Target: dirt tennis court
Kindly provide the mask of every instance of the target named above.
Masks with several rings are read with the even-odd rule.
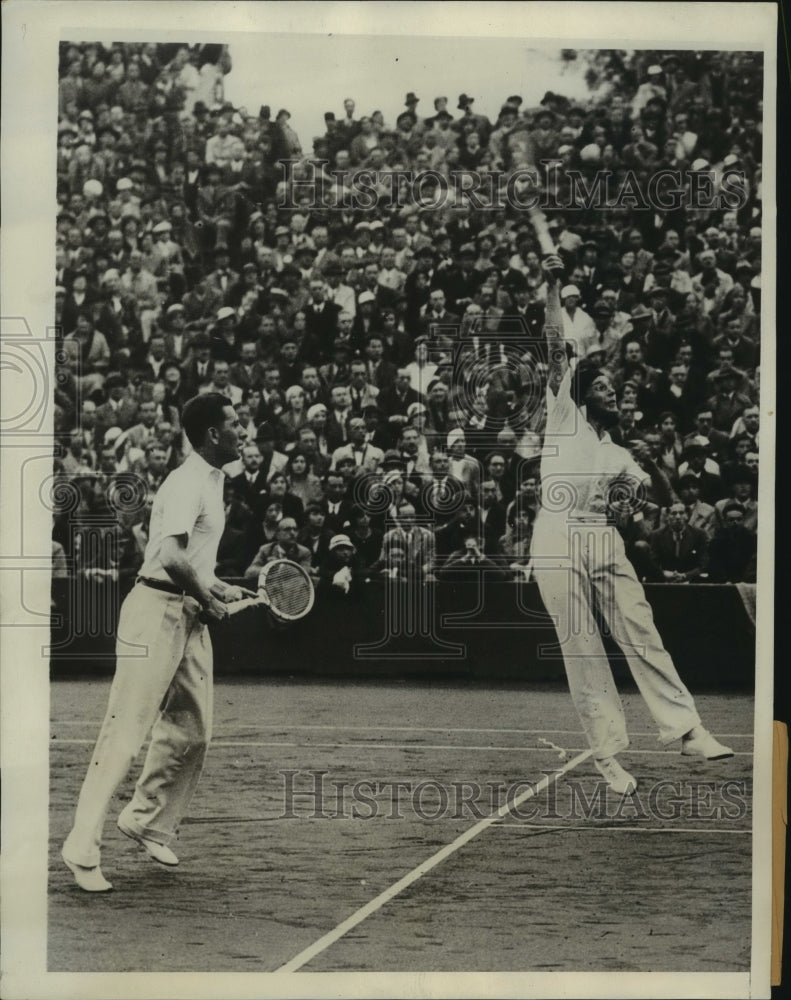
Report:
[[[737,751],[731,760],[707,763],[659,746],[643,703],[636,693],[623,694],[633,744],[621,759],[641,783],[630,807],[613,797],[596,800],[597,777],[566,690],[561,687],[499,687],[381,682],[328,684],[278,680],[218,681],[215,686],[215,733],[202,781],[174,848],[182,861],[177,870],[162,869],[115,829],[114,820],[132,790],[138,766],[119,790],[106,827],[103,868],[115,891],[95,896],[77,890],[59,855],[104,710],[110,681],[106,677],[52,682],[49,922],[49,971],[241,972],[304,971],[658,971],[743,972],[749,970],[751,897],[752,697],[711,693],[696,698],[704,723]],[[509,796],[517,799],[527,791],[527,798],[497,822],[484,823]],[[423,875],[415,870],[446,847],[446,856]],[[481,831],[457,848],[448,846],[480,823]],[[411,883],[390,898],[376,899],[405,878]]]

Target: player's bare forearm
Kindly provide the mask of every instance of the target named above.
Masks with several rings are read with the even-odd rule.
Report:
[[[168,536],[163,540],[160,558],[163,566],[174,583],[192,597],[198,601],[205,607],[210,605],[216,600],[210,590],[200,578],[186,556],[187,534],[179,536]]]
[[[560,296],[560,275],[564,265],[558,255],[550,254],[543,262],[544,270],[547,277],[547,297],[544,330],[548,353],[548,386],[556,396],[560,384],[568,368],[568,360],[564,335]]]

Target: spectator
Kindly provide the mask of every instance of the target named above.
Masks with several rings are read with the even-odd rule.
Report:
[[[342,534],[336,534],[330,540],[327,553],[319,571],[319,575],[322,589],[326,595],[347,597],[356,595],[361,579],[361,568],[358,556],[348,535]]]
[[[717,526],[715,511],[715,507],[700,500],[700,485],[699,478],[693,474],[687,473],[678,479],[678,494],[685,508],[689,527],[701,531],[709,542],[712,538]]]
[[[307,503],[305,510],[306,521],[297,538],[298,542],[311,553],[311,566],[309,571],[314,578],[318,576],[319,568],[326,558],[332,533],[325,527],[326,513],[322,506],[317,503]]]
[[[250,564],[244,572],[244,578],[249,581],[257,579],[261,571],[266,564],[277,559],[287,559],[300,565],[309,572],[311,566],[311,551],[297,542],[298,528],[294,518],[283,516],[277,524],[276,539],[261,546]]]
[[[722,527],[718,528],[710,544],[709,561],[709,577],[712,583],[754,583],[756,578],[757,544],[756,535],[744,527],[744,510],[738,502],[730,501],[721,510]]]
[[[283,170],[277,160],[301,148],[285,108],[273,119],[266,104],[256,119],[217,98],[228,59],[204,62],[197,47],[128,42],[111,46],[63,44],[60,62],[55,324],[65,345],[56,365],[55,419],[67,469],[102,468],[153,473],[164,449],[166,470],[181,462],[179,414],[186,399],[212,386],[230,395],[260,450],[226,469],[243,493],[257,480],[256,506],[270,500],[268,482],[290,462],[291,493],[278,481],[272,511],[318,495],[316,482],[334,465],[332,511],[326,514],[328,531],[346,533],[358,492],[370,479],[388,490],[388,511],[373,514],[373,532],[408,503],[437,528],[437,545],[461,550],[460,530],[482,534],[475,509],[465,520],[465,494],[491,478],[510,522],[523,494],[519,461],[541,453],[543,414],[546,362],[538,347],[547,291],[534,232],[512,205],[496,211],[465,202],[440,210],[417,204],[403,185],[396,206],[382,185],[367,216],[332,203],[358,161],[374,171],[433,170],[447,177],[463,163],[512,173],[549,155],[560,160],[558,195],[586,146],[619,183],[631,168],[645,183],[658,168],[721,173],[726,161],[745,167],[751,188],[744,208],[667,213],[658,230],[644,230],[641,211],[619,205],[596,219],[574,209],[550,213],[549,229],[566,263],[564,324],[580,355],[593,351],[611,365],[624,421],[613,435],[636,447],[644,443],[676,484],[692,526],[711,533],[710,513],[741,497],[748,534],[754,526],[754,487],[744,481],[745,468],[758,475],[761,228],[758,70],[743,71],[742,54],[639,52],[622,56],[617,69],[583,49],[594,88],[581,109],[554,100],[534,116],[508,97],[495,126],[473,111],[470,95],[462,95],[456,123],[438,98],[434,115],[422,123],[412,100],[390,134],[378,112],[360,114],[350,98],[321,141],[340,173],[319,216],[299,194],[309,168],[300,161]],[[527,343],[518,373],[506,359],[511,315]],[[485,355],[491,363],[470,407],[464,376]],[[620,526],[627,544],[645,553],[649,510],[641,528],[633,520]],[[403,550],[394,540],[386,570],[402,576]],[[263,531],[260,505],[252,533],[274,541],[274,521]],[[131,534],[119,551],[134,562]],[[532,510],[538,484],[527,475]],[[282,210],[283,195],[301,209]],[[363,439],[350,419],[363,418]]]
[[[289,484],[289,492],[300,499],[306,509],[310,505],[319,504],[323,499],[323,490],[320,477],[313,473],[310,468],[307,455],[298,447],[291,450],[288,454],[288,463],[286,469],[286,474]]]
[[[755,472],[744,466],[733,471],[728,478],[728,484],[729,496],[715,503],[714,510],[717,529],[725,527],[725,510],[735,502],[742,508],[742,524],[745,529],[753,534],[757,534],[758,522],[758,504],[755,497],[756,487]]]
[[[651,552],[665,580],[672,582],[690,582],[696,580],[707,570],[707,539],[703,531],[690,525],[685,503],[679,502],[674,504],[667,510],[666,524],[652,534],[649,541]]]

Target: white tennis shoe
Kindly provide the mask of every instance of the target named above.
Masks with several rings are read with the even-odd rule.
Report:
[[[619,795],[631,795],[635,793],[637,788],[637,781],[630,773],[626,771],[613,756],[599,760],[594,760],[595,766],[610,788]]]
[[[719,760],[734,756],[734,750],[720,743],[703,727],[699,726],[682,738],[681,754],[687,756],[701,756],[708,760]]]
[[[113,887],[111,883],[105,879],[99,866],[87,867],[78,865],[70,861],[63,855],[61,855],[65,864],[73,874],[76,884],[85,891],[90,892],[106,892],[112,890]]]
[[[125,825],[119,817],[117,822],[117,826],[120,832],[129,838],[135,841],[142,846],[152,859],[165,866],[170,867],[176,867],[179,863],[179,859],[169,847],[144,837],[137,833],[131,828]]]

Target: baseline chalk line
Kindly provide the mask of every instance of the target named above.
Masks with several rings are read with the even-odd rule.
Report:
[[[536,785],[529,788],[510,803],[506,802],[497,812],[483,819],[456,838],[353,914],[277,970],[277,972],[295,972],[395,897],[493,824],[499,821],[524,802],[540,793],[554,781],[586,760],[593,754],[589,748],[567,762],[562,768],[545,776]]]

